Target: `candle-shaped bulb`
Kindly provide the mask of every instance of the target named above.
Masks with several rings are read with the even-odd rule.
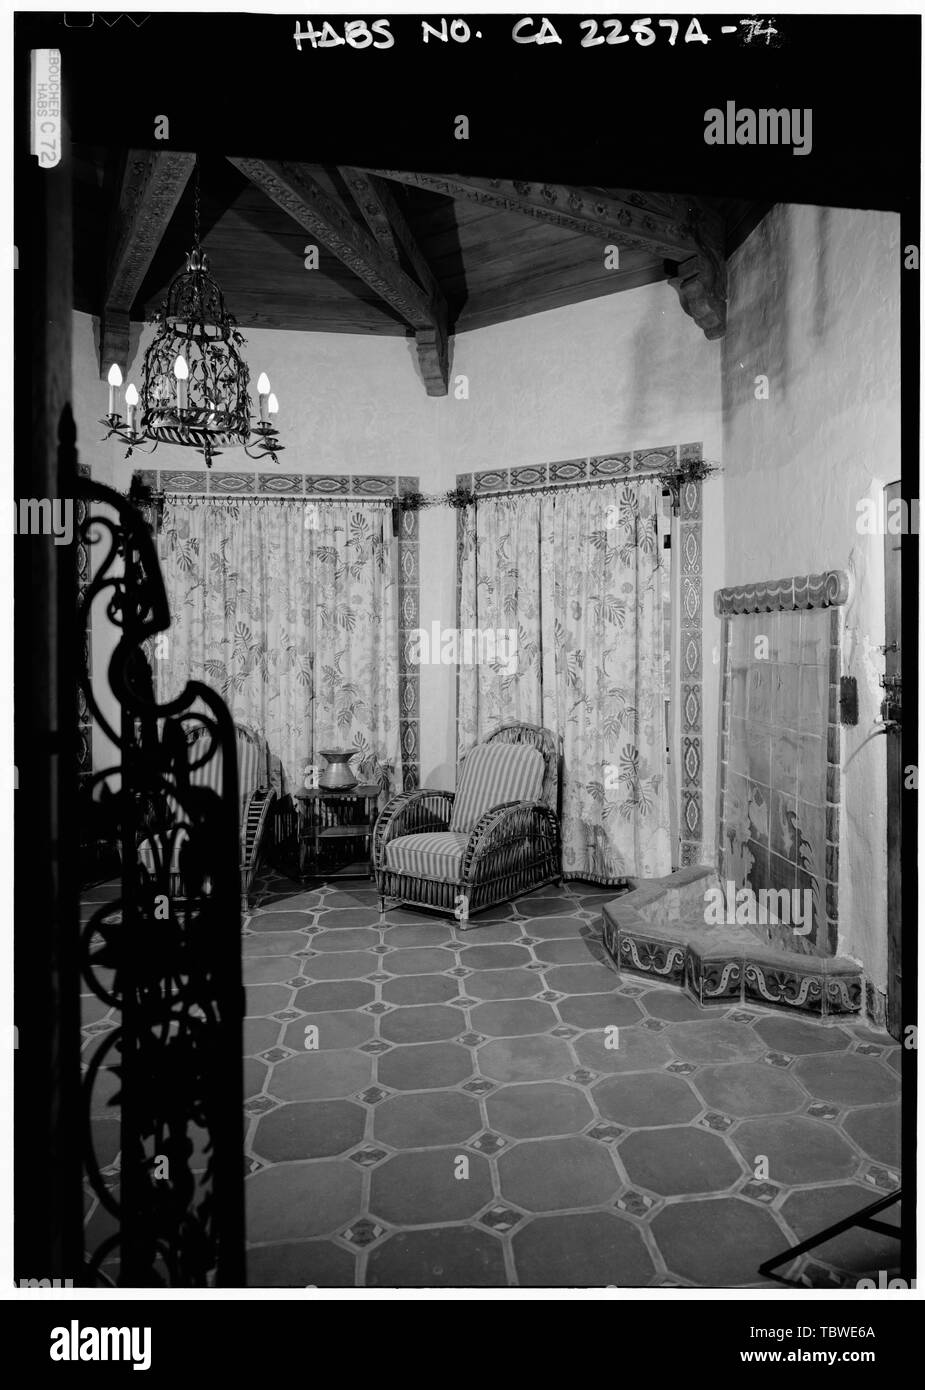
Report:
[[[174,365],[174,373],[177,383],[177,407],[180,411],[187,409],[188,399],[188,389],[187,382],[189,375],[189,368],[182,355],[178,355]]]
[[[109,369],[108,378],[109,389],[108,398],[108,414],[112,417],[115,413],[115,395],[116,389],[120,387],[123,379],[121,371],[117,363],[113,363]]]
[[[269,395],[267,406],[269,415],[274,415],[278,413],[279,407],[278,401],[276,396],[272,391]]]
[[[268,400],[270,389],[270,384],[269,379],[266,373],[262,372],[258,379],[259,413],[261,422],[266,422],[268,415]]]
[[[139,399],[138,391],[133,383],[129,383],[125,393],[125,399],[127,410],[127,419],[130,432],[134,432],[135,426],[135,417],[136,409]]]

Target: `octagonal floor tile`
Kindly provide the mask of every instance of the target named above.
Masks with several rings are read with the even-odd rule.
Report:
[[[296,1050],[320,1050],[325,1051],[356,1047],[372,1038],[375,1033],[375,1021],[373,1016],[359,1011],[331,1011],[305,1015],[293,1021],[287,1026],[283,1039],[283,1044]],[[312,1027],[318,1031],[310,1035],[306,1031]]]
[[[372,984],[358,980],[349,981],[327,981],[308,985],[297,992],[293,1002],[293,1007],[306,1012],[321,1012],[361,1008],[375,998],[375,990]]]
[[[312,1240],[308,1241],[288,1242],[250,1248],[247,1253],[247,1278],[249,1287],[286,1287],[351,1288],[355,1286],[355,1256],[330,1241]]]
[[[283,911],[272,910],[261,911],[252,915],[249,922],[249,930],[260,933],[275,932],[300,932],[311,924],[312,919],[309,913],[303,912]]]
[[[768,1049],[763,1040],[755,1035],[750,1026],[716,1018],[701,1021],[672,1024],[668,1035],[673,1050],[680,1059],[699,1063],[718,1062],[736,1062],[757,1059]]]
[[[455,978],[440,974],[407,975],[383,982],[381,995],[384,1002],[399,1005],[408,1005],[441,1003],[457,997],[459,992],[459,983]]]
[[[576,906],[575,900],[568,895],[560,894],[539,895],[529,896],[517,900],[513,905],[522,916],[529,918],[561,914],[568,915]]]
[[[708,1105],[730,1115],[740,1117],[778,1114],[799,1109],[805,1102],[805,1095],[787,1071],[759,1062],[746,1062],[714,1067],[703,1067],[692,1077],[693,1083]]]
[[[519,1287],[639,1287],[647,1285],[655,1275],[655,1268],[638,1229],[615,1213],[601,1211],[536,1218],[513,1235],[512,1244]]]
[[[700,1287],[723,1288],[764,1283],[757,1269],[766,1260],[787,1247],[787,1240],[769,1212],[743,1200],[731,1198],[688,1201],[667,1206],[651,1220],[650,1227],[668,1269]]]
[[[511,920],[497,921],[486,920],[479,914],[470,919],[469,927],[464,931],[457,929],[454,934],[454,939],[458,945],[472,944],[477,945],[518,943],[526,935],[520,923]]]
[[[281,1029],[280,1023],[272,1019],[257,1018],[245,1020],[243,1032],[244,1042],[244,1056],[253,1056],[276,1045]]]
[[[378,1060],[378,1075],[381,1086],[401,1091],[436,1089],[452,1086],[471,1075],[473,1069],[471,1056],[467,1049],[457,1044],[446,1042],[396,1046],[391,1052],[383,1054]]]
[[[451,969],[455,964],[455,956],[449,949],[440,947],[410,947],[391,951],[382,958],[382,968],[392,975],[400,976],[422,975]],[[386,944],[389,944],[386,933]]]
[[[308,957],[303,967],[303,974],[314,981],[343,980],[357,979],[376,972],[379,968],[379,956],[368,950],[346,952],[334,952]]]
[[[345,1158],[313,1162],[278,1164],[264,1169],[245,1180],[248,1237],[252,1242],[288,1241],[331,1233],[346,1225],[359,1214],[361,1208],[363,1175],[357,1165]]]
[[[671,1022],[706,1021],[716,1018],[716,1005],[711,1009],[701,1007],[680,990],[652,989],[645,995],[645,1008],[648,1016]]]
[[[636,1026],[618,1028],[616,1035],[607,1033],[604,1029],[587,1033],[573,1040],[573,1046],[583,1066],[595,1071],[607,1073],[660,1070],[674,1059],[664,1035]],[[608,1037],[615,1038],[616,1047],[606,1045]]]
[[[850,1045],[850,1038],[839,1028],[800,1018],[783,1015],[761,1018],[754,1026],[754,1032],[764,1040],[768,1049],[792,1055],[823,1053],[846,1050]]]
[[[528,948],[514,944],[481,944],[479,945],[467,945],[460,950],[460,964],[473,970],[507,969],[526,965],[533,959]]]
[[[244,959],[266,956],[292,956],[307,946],[307,938],[300,933],[290,932],[266,932],[244,937],[242,951]]]
[[[899,1093],[899,1081],[875,1059],[855,1054],[829,1054],[802,1058],[795,1065],[794,1070],[811,1094],[820,1099],[833,1101],[845,1106],[876,1104],[893,1100]]]
[[[267,984],[269,985],[251,985],[246,988],[246,1013],[248,1017],[268,1016],[275,1011],[286,1009],[293,994],[288,986]]]
[[[502,1082],[511,1082],[549,1079],[566,1075],[575,1069],[574,1061],[564,1040],[547,1035],[531,1035],[496,1039],[481,1046],[477,1053],[479,1068],[483,1075]]]
[[[551,1006],[546,1002],[536,999],[517,1000],[482,1003],[472,1008],[470,1016],[473,1030],[488,1037],[498,1038],[542,1033],[556,1026],[561,1021]]]
[[[545,988],[541,972],[524,969],[494,969],[474,973],[465,979],[465,988],[468,995],[480,1000],[494,1000],[532,997],[542,992]]]
[[[370,1214],[388,1222],[404,1225],[420,1225],[460,1220],[473,1215],[492,1198],[490,1169],[487,1160],[476,1154],[460,1155],[458,1148],[452,1146],[422,1151],[400,1153],[372,1170],[369,1206]],[[468,1165],[468,1176],[461,1178],[459,1160],[464,1157]]]
[[[574,915],[568,916],[555,916],[533,920],[524,924],[524,934],[530,937],[542,940],[578,938],[582,938],[582,933],[586,924],[584,920]]]
[[[901,1164],[901,1113],[898,1105],[861,1108],[852,1112],[843,1120],[843,1130],[875,1161],[895,1168]]]
[[[452,939],[452,930],[447,923],[438,920],[431,922],[390,926],[383,938],[385,944],[391,947],[434,947],[448,944]]]
[[[243,960],[242,971],[243,982],[247,986],[266,983],[280,983],[298,975],[302,964],[302,958],[291,955],[273,957],[265,956],[252,956]],[[300,943],[299,950],[306,944],[308,938],[298,938]]]
[[[276,1064],[267,1089],[281,1100],[308,1100],[344,1097],[360,1091],[371,1083],[373,1059],[363,1052],[342,1050],[327,1052],[306,1052]]]
[[[640,1007],[634,1000],[612,992],[581,995],[564,999],[559,1002],[559,1013],[564,1022],[581,1029],[602,1029],[609,1026],[627,1026],[640,1022],[643,1017]]]
[[[725,1191],[742,1176],[742,1167],[719,1136],[694,1127],[680,1126],[632,1133],[625,1138],[620,1148],[620,1158],[632,1183],[666,1196]]]
[[[753,1169],[757,1155],[765,1155],[768,1161],[767,1179],[785,1185],[801,1185],[850,1177],[857,1169],[859,1160],[842,1136],[832,1126],[805,1116],[783,1115],[749,1120],[740,1125],[731,1137],[734,1145],[742,1154],[747,1166]]]
[[[421,1148],[463,1143],[482,1129],[480,1109],[476,1099],[457,1091],[434,1090],[418,1094],[397,1095],[386,1100],[374,1109],[374,1133],[376,1141],[397,1148]]]
[[[257,1124],[252,1146],[254,1153],[273,1162],[304,1159],[333,1157],[355,1147],[364,1138],[365,1112],[361,1106],[345,1100],[287,1103],[261,1117]]]
[[[539,1082],[531,1084],[505,1086],[486,1099],[486,1106],[490,1128],[513,1138],[536,1138],[580,1133],[594,1119],[594,1113],[584,1095],[576,1087],[554,1082]]]
[[[794,1193],[788,1196],[782,1206],[782,1214],[800,1241],[810,1238],[826,1228],[869,1207],[877,1194],[857,1184],[845,1184]],[[860,1277],[897,1268],[901,1242],[888,1236],[854,1227],[815,1248],[812,1256]],[[898,1207],[892,1207],[879,1214],[876,1219],[891,1223],[895,1221]]]
[[[374,907],[365,905],[341,907],[331,905],[330,900],[327,900],[323,911],[318,915],[318,924],[327,929],[337,929],[370,928],[378,923],[379,915],[377,901]]]
[[[581,936],[561,939],[539,941],[533,949],[536,959],[548,965],[571,965],[600,963],[606,960],[606,953],[602,945],[592,938]]]
[[[501,1189],[504,1199],[530,1211],[544,1212],[603,1205],[612,1200],[620,1186],[620,1181],[606,1146],[582,1136],[523,1141],[500,1155],[497,1161]]]
[[[612,970],[602,964],[592,964],[557,966],[550,967],[544,972],[548,987],[566,994],[578,995],[585,994],[595,994],[616,988],[620,982],[619,976]]]
[[[312,949],[320,953],[339,952],[349,953],[372,949],[380,944],[378,932],[369,929],[356,928],[347,930],[326,930],[314,935],[311,942]]]
[[[466,1030],[465,1018],[459,1009],[443,1004],[398,1007],[392,1012],[383,1016],[380,1022],[380,1035],[384,1040],[395,1043],[431,1042],[451,1039]]]
[[[322,894],[316,891],[301,892],[295,891],[278,899],[285,910],[300,911],[312,911],[320,907],[322,903]]]
[[[691,1121],[704,1107],[683,1078],[666,1072],[644,1072],[608,1077],[593,1086],[593,1097],[602,1115],[621,1125],[634,1128],[683,1124]]]
[[[243,1093],[245,1098],[256,1095],[262,1091],[268,1070],[267,1064],[257,1059],[251,1058],[245,1058],[243,1067],[244,1087]]]
[[[485,1231],[466,1226],[395,1233],[369,1254],[365,1287],[430,1288],[504,1287],[507,1283],[502,1244]]]

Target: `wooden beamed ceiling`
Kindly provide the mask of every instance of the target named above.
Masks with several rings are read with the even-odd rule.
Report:
[[[420,374],[429,395],[447,394],[450,335],[661,280],[675,286],[681,306],[711,339],[725,331],[725,261],[733,228],[736,245],[770,206],[729,199],[704,199],[676,194],[290,162],[233,155],[203,160],[201,171],[202,239],[231,310],[241,326],[404,335],[415,339]],[[100,316],[101,372],[114,360],[126,367],[130,320],[147,318],[160,304],[192,241],[192,154],[130,150],[115,172],[103,150],[77,152],[75,293],[76,305]],[[110,227],[106,257],[101,262],[98,230],[101,220]],[[319,246],[318,269],[305,269],[308,244]]]

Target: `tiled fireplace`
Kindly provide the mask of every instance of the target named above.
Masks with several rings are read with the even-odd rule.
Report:
[[[717,590],[714,610],[722,619],[722,698],[719,789],[719,875],[722,882],[751,889],[759,901],[762,890],[800,890],[796,903],[808,910],[800,923],[773,921],[753,927],[770,944],[799,953],[828,957],[836,954],[838,930],[838,868],[840,768],[839,684],[840,666],[840,609],[848,594],[847,578],[840,570]]]

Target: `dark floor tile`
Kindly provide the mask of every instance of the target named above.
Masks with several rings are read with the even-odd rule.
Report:
[[[743,1168],[719,1136],[690,1125],[652,1130],[643,1130],[629,1134],[619,1148],[620,1159],[632,1183],[665,1196],[671,1196],[724,1191],[730,1188],[743,1174]]]
[[[502,969],[528,965],[532,958],[528,948],[512,944],[487,944],[485,945],[467,945],[460,950],[460,961],[463,966],[475,970]]]
[[[318,915],[318,924],[327,929],[340,929],[373,928],[378,924],[379,918],[378,906],[372,908],[367,906],[355,907],[334,907],[326,900],[324,908]]]
[[[673,1024],[668,1035],[673,1050],[680,1059],[699,1063],[716,1062],[739,1062],[761,1057],[767,1048],[763,1040],[755,1035],[750,1026],[720,1018],[708,1018],[703,1021]]]
[[[470,1015],[472,1028],[487,1037],[506,1037],[541,1033],[555,1027],[560,1020],[550,1004],[537,999],[520,999],[506,1001],[482,1003],[473,1008]]]
[[[518,1287],[641,1287],[649,1284],[656,1271],[639,1231],[628,1221],[613,1213],[600,1211],[537,1218],[515,1233],[512,1240]]]
[[[469,928],[463,930],[457,927],[454,938],[457,946],[515,943],[520,941],[526,933],[519,922],[506,920],[494,922],[484,920],[480,916],[470,918]]]
[[[290,1242],[252,1248],[247,1253],[247,1282],[249,1287],[288,1287],[351,1288],[355,1286],[355,1256],[329,1241],[315,1241]]]
[[[312,924],[312,916],[307,912],[279,911],[265,911],[261,910],[251,915],[249,922],[249,930],[260,933],[275,932],[299,932]]]
[[[898,1105],[861,1108],[852,1112],[843,1120],[843,1129],[870,1157],[879,1162],[895,1168],[901,1163],[901,1111]]]
[[[564,915],[575,909],[577,905],[574,899],[564,894],[530,896],[519,899],[514,904],[515,909],[523,916],[527,918],[534,918],[546,916]]]
[[[593,1087],[593,1098],[603,1116],[627,1127],[663,1126],[688,1122],[701,1112],[703,1106],[684,1079],[669,1073],[633,1073],[605,1078]]]
[[[300,957],[290,955],[282,956],[252,957],[243,961],[242,974],[244,984],[276,983],[285,981],[298,975],[302,962]],[[300,949],[306,944],[306,938],[299,936]]]
[[[255,1056],[262,1051],[276,1046],[282,1026],[277,1020],[258,1018],[256,1019],[245,1019],[243,1028],[244,1048],[244,1056]]]
[[[596,1029],[616,1025],[627,1026],[640,1022],[643,1016],[639,1003],[613,992],[579,995],[559,1001],[558,1009],[563,1021],[581,1029]]]
[[[619,975],[604,965],[594,964],[555,966],[544,971],[548,987],[566,994],[595,994],[616,988],[620,981]]]
[[[810,1239],[828,1227],[858,1213],[871,1205],[877,1194],[856,1184],[847,1184],[809,1190],[788,1195],[781,1212],[799,1241]],[[813,1258],[827,1262],[846,1272],[862,1277],[896,1268],[900,1251],[900,1242],[888,1236],[854,1227],[814,1248]],[[878,1214],[875,1219],[887,1222],[895,1211],[895,1207]]]
[[[362,978],[379,970],[379,956],[374,952],[365,950],[314,955],[305,960],[302,973],[308,978],[315,980],[346,980]]]
[[[417,1043],[447,1040],[466,1030],[465,1018],[459,1009],[443,1004],[400,1007],[382,1017],[380,1024],[380,1035],[384,1040],[395,1043]]]
[[[574,1134],[580,1133],[594,1118],[594,1113],[582,1092],[570,1085],[552,1082],[538,1082],[534,1084],[505,1086],[485,1099],[489,1124],[493,1130],[517,1139]]]
[[[356,1010],[339,1011],[324,1011],[314,1014],[305,1014],[288,1024],[283,1039],[283,1045],[298,1050],[336,1050],[356,1047],[375,1037],[375,1016]]]
[[[282,1100],[305,1100],[342,1098],[359,1092],[369,1085],[372,1078],[373,1060],[369,1055],[358,1051],[341,1050],[328,1052],[306,1052],[278,1063],[274,1067],[267,1088],[270,1093]]]
[[[524,998],[534,996],[542,992],[545,988],[541,972],[524,969],[477,971],[465,980],[466,993],[470,996],[482,1000],[495,1000]]]
[[[291,893],[283,895],[279,900],[279,910],[296,911],[315,911],[322,905],[322,894],[317,891],[310,891],[306,892],[295,887]]]
[[[447,944],[452,940],[453,932],[448,924],[435,920],[430,922],[411,925],[397,925],[389,928],[382,939],[390,947],[433,947]]]
[[[573,937],[539,942],[533,949],[537,960],[552,965],[565,965],[599,963],[603,961],[605,955],[604,948],[596,940],[585,937]]]
[[[311,939],[312,949],[319,952],[341,952],[350,953],[372,949],[380,944],[378,931],[353,928],[344,930],[326,930],[315,935]]]
[[[793,1055],[840,1051],[848,1048],[851,1040],[841,1029],[818,1022],[785,1016],[763,1017],[754,1026],[753,1031],[763,1039],[769,1049]]]
[[[268,1016],[270,1014],[287,1008],[292,996],[292,989],[283,985],[251,985],[246,988],[246,1014],[250,1017]]]
[[[587,925],[582,918],[574,915],[569,916],[559,915],[531,921],[523,924],[523,931],[526,936],[542,940],[574,938],[580,936]]]
[[[325,893],[325,907],[330,908],[345,908],[366,907],[370,904],[374,904],[378,910],[378,892],[373,882],[366,883],[358,882],[355,886],[347,887],[334,887]]]
[[[743,1200],[731,1199],[696,1200],[669,1205],[651,1219],[650,1227],[669,1271],[701,1287],[723,1288],[763,1283],[758,1271],[760,1264],[786,1248],[786,1238],[768,1211]]]
[[[309,985],[297,991],[293,1003],[293,1007],[308,1012],[318,1012],[332,1010],[359,1008],[371,1002],[375,996],[374,986],[366,981],[327,981]]]
[[[477,1100],[458,1091],[435,1090],[419,1094],[397,1095],[383,1102],[374,1109],[374,1132],[376,1141],[397,1148],[418,1148],[463,1143],[483,1128]]]
[[[783,1185],[799,1185],[829,1181],[852,1176],[858,1167],[858,1159],[844,1139],[832,1125],[803,1116],[788,1115],[749,1120],[737,1127],[730,1139],[751,1168],[758,1154],[767,1156],[768,1180]]]
[[[477,1052],[479,1069],[483,1075],[500,1082],[510,1082],[544,1080],[565,1076],[576,1068],[573,1058],[565,1040],[547,1035],[518,1036],[496,1039],[482,1045]]]
[[[664,1035],[639,1027],[619,1027],[615,1035],[604,1030],[587,1033],[573,1040],[573,1046],[583,1066],[597,1072],[628,1072],[659,1071],[672,1061],[673,1057]],[[617,1045],[608,1045],[608,1038]]]
[[[422,1151],[400,1153],[372,1170],[369,1203],[370,1214],[384,1221],[404,1225],[423,1225],[464,1219],[473,1215],[492,1198],[491,1174],[487,1160],[476,1154],[460,1155],[457,1146]],[[460,1157],[465,1158],[469,1175],[461,1179]]]
[[[391,1052],[383,1054],[378,1060],[378,1077],[381,1086],[402,1091],[436,1089],[455,1085],[469,1076],[473,1069],[471,1056],[467,1049],[454,1043],[437,1043],[395,1047]]]
[[[734,1063],[716,1067],[701,1067],[692,1078],[693,1083],[708,1105],[729,1115],[741,1117],[776,1114],[798,1110],[805,1102],[805,1096],[787,1070],[771,1066],[762,1062]]]
[[[277,1164],[264,1169],[245,1181],[248,1238],[253,1242],[284,1241],[332,1233],[347,1225],[361,1210],[363,1175],[359,1167],[346,1158],[315,1162]]]
[[[445,1227],[432,1230],[397,1232],[369,1254],[365,1287],[404,1288],[448,1288],[503,1287],[507,1284],[502,1244],[488,1233],[471,1227]]]
[[[567,1138],[527,1140],[502,1153],[497,1160],[501,1190],[505,1200],[532,1212],[559,1211],[582,1207],[602,1205],[612,1200],[621,1183],[606,1147],[584,1136]]]
[[[269,1069],[266,1064],[258,1059],[245,1057],[243,1065],[243,1073],[244,1085],[243,1094],[246,1099],[261,1092]]]
[[[245,937],[243,941],[243,956],[247,959],[258,957],[292,956],[307,946],[307,939],[304,935],[294,932],[262,932],[252,936]]]
[[[802,1058],[795,1065],[794,1069],[800,1080],[815,1097],[836,1102],[843,1105],[864,1105],[893,1100],[899,1094],[899,1081],[875,1059],[853,1054],[831,1054],[823,1056]]]
[[[331,1100],[285,1104],[262,1116],[258,1121],[252,1145],[254,1153],[272,1162],[333,1157],[355,1147],[364,1138],[365,1112],[361,1106],[346,1100]]]
[[[456,997],[459,992],[459,982],[454,978],[439,974],[431,974],[402,977],[385,981],[382,986],[381,997],[386,1002],[398,1005],[406,1004],[410,1005],[445,1002]]]
[[[645,996],[645,1010],[649,1016],[672,1022],[695,1021],[709,1019],[710,1011],[701,1007],[679,990],[656,989],[648,992]],[[715,1006],[713,1012],[715,1018]]]
[[[390,952],[382,958],[382,968],[392,975],[419,975],[445,971],[455,966],[455,955],[449,950],[441,947],[425,948],[417,948],[411,947]],[[388,933],[384,940],[388,944]]]

